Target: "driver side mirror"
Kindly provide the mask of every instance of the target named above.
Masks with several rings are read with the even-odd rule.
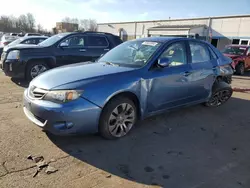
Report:
[[[60,45],[60,47],[64,48],[62,47],[68,47],[70,45],[68,43],[64,42],[63,41]]]
[[[169,66],[171,63],[170,59],[166,57],[165,57],[158,59],[158,63],[157,61],[158,66],[163,68]]]

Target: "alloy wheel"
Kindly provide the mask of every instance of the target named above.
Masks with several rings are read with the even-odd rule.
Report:
[[[110,115],[108,123],[110,133],[115,137],[121,137],[125,135],[129,132],[133,125],[135,121],[135,110],[130,104],[126,103],[122,103],[115,108]]]
[[[232,93],[232,91],[230,90],[221,90],[219,91],[214,93],[212,97],[211,98],[208,103],[209,103],[210,106],[215,106],[213,107],[219,106],[223,104],[231,97]]]
[[[30,74],[32,78],[32,79],[39,75],[40,74],[46,71],[47,71],[47,67],[43,65],[39,64],[41,65],[35,65],[35,66],[31,68]]]
[[[240,71],[241,75],[243,75],[245,70],[244,65],[242,63],[240,66]]]

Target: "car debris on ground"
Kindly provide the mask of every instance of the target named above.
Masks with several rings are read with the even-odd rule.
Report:
[[[31,160],[35,162],[37,167],[36,171],[33,175],[33,178],[37,176],[39,172],[40,172],[45,168],[46,168],[45,171],[46,174],[50,174],[55,172],[59,170],[49,165],[50,162],[56,162],[55,161],[55,159],[51,159],[49,162],[45,161],[43,156],[36,156],[28,155],[27,158],[29,160]]]

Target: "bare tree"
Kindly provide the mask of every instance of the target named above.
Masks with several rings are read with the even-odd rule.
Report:
[[[18,21],[18,28],[20,28],[20,30],[25,31],[27,32],[29,29],[29,27],[26,15],[23,14],[19,16]]]
[[[31,32],[33,32],[35,27],[35,19],[33,15],[31,13],[27,13],[26,17],[28,26],[28,30]]]
[[[41,24],[38,24],[37,27],[37,32],[39,33],[43,32],[44,29],[43,28]]]
[[[97,24],[96,20],[92,19],[82,19],[84,20],[80,20],[79,24],[79,28],[86,31],[97,31]]]
[[[87,19],[83,19],[79,21],[79,29],[82,30],[86,31],[88,28],[88,20]]]
[[[76,18],[72,18],[71,21],[71,23],[78,24],[79,24],[79,20]]]
[[[9,32],[33,32],[35,28],[35,20],[34,16],[30,13],[26,13],[28,14],[23,14],[18,17],[18,18],[11,15],[12,16],[8,16],[2,15],[0,18],[0,31]]]
[[[7,16],[1,16],[1,24],[2,22],[1,26],[1,30],[5,32],[9,32],[11,27],[11,23],[9,17]]]
[[[66,17],[62,19],[62,22],[70,23],[79,24],[79,20],[76,18],[75,18]]]
[[[62,19],[62,22],[71,23],[71,18],[70,17],[66,17]]]
[[[89,19],[89,26],[88,30],[91,31],[97,31],[98,27],[96,20],[92,19]]]

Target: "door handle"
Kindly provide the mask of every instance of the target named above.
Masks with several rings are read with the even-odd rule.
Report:
[[[87,51],[85,50],[87,49],[81,49],[78,51],[83,52]]]
[[[182,75],[187,76],[188,76],[192,74],[192,72],[187,71]]]
[[[104,51],[109,51],[111,49],[104,49]]]

